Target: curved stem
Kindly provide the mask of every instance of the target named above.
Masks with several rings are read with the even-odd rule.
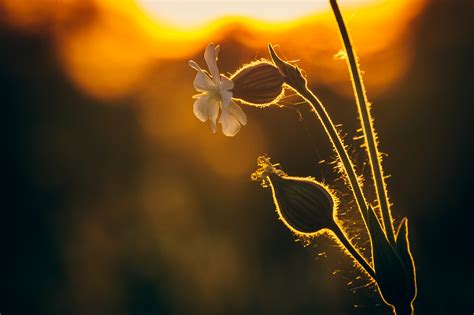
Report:
[[[322,103],[307,87],[301,88],[297,86],[292,86],[310,105],[322,124],[339,158],[342,163],[352,191],[354,195],[357,205],[362,215],[363,221],[367,226],[368,207],[354,168],[342,139]]]
[[[382,214],[383,225],[389,241],[393,244],[395,244],[394,232],[393,227],[385,180],[384,179],[380,156],[377,146],[377,142],[372,118],[370,113],[369,106],[359,67],[353,47],[339,7],[336,0],[329,0],[339,28],[346,52],[358,108],[359,115],[360,117],[370,164],[379,206]]]
[[[368,219],[369,211],[373,211],[366,202],[361,185],[342,139],[330,117],[322,103],[308,88],[306,80],[302,75],[299,69],[282,60],[278,57],[270,43],[269,49],[272,59],[281,72],[285,77],[286,84],[290,87],[311,106],[313,112],[318,117],[326,132],[342,164],[350,186],[367,231],[370,233],[367,225]],[[348,250],[351,248],[357,257],[361,257],[347,240]],[[367,270],[372,270],[362,257],[361,265],[370,268],[363,268]],[[342,232],[338,232],[341,240],[347,239]],[[335,222],[336,230],[340,230]],[[367,271],[372,276],[375,273]]]
[[[356,249],[350,242],[344,233],[336,223],[334,223],[333,231],[336,236],[343,245],[349,252],[352,256],[367,273],[376,281],[376,277],[375,272],[373,269],[367,262],[359,253]]]

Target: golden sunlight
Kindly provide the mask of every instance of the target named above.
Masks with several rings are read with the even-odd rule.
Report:
[[[33,32],[49,32],[58,57],[71,80],[85,93],[96,98],[108,100],[142,94],[167,63],[175,61],[183,64],[201,54],[205,46],[210,42],[223,44],[222,53],[229,62],[236,60],[248,62],[267,56],[266,49],[267,43],[279,44],[286,58],[290,60],[300,60],[300,64],[306,71],[311,72],[314,83],[325,85],[338,92],[352,93],[345,63],[335,60],[334,56],[342,48],[327,0],[305,0],[297,1],[283,0],[271,6],[268,0],[251,1],[211,0],[206,1],[190,0],[169,1],[165,0],[42,0],[26,4],[22,1],[4,0],[5,21],[11,25]],[[372,96],[382,92],[405,73],[411,58],[410,23],[422,9],[425,0],[344,0],[341,5],[347,17],[363,68],[368,74],[365,79]],[[187,66],[177,74],[178,78],[193,76]],[[229,64],[222,69],[229,74],[237,69]],[[253,52],[246,56],[245,51]]]
[[[266,22],[287,22],[313,14],[314,12],[327,11],[330,9],[328,1],[324,0],[285,0],[276,2],[269,0],[212,0],[208,1],[196,0],[178,0],[174,1],[164,0],[137,0],[139,6],[149,13],[159,21],[165,21],[174,26],[182,28],[190,28],[203,26],[222,17],[244,17]],[[359,6],[377,2],[377,0],[345,0],[340,3],[346,8]]]

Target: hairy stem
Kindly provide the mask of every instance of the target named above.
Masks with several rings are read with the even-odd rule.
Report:
[[[345,23],[338,5],[337,0],[329,0],[338,25],[346,52],[358,108],[359,115],[360,117],[370,164],[379,206],[382,214],[383,225],[389,241],[393,244],[395,244],[394,232],[393,227],[385,180],[384,179],[380,156],[377,145],[377,141],[365,89],[357,60]]]
[[[366,201],[364,196],[353,165],[342,139],[322,103],[306,86],[303,88],[296,86],[294,88],[310,105],[322,124],[329,137],[338,156],[344,167],[350,186],[355,198],[358,207],[362,215],[365,224],[367,224],[368,209]]]
[[[367,231],[369,231],[368,227],[369,211],[373,211],[366,202],[359,180],[354,167],[343,141],[330,117],[322,103],[311,91],[308,87],[305,79],[298,68],[289,64],[278,57],[270,43],[269,49],[272,59],[285,77],[286,84],[290,87],[311,106],[313,113],[317,116],[324,128],[341,162],[357,205],[360,212]],[[373,270],[361,256],[356,251],[336,224],[335,231],[339,230],[338,235],[342,242],[360,263],[369,274],[375,279],[375,274]],[[344,243],[344,238],[347,241]]]
[[[335,223],[333,227],[332,226],[332,230],[336,236],[342,244],[365,271],[376,281],[376,277],[375,272],[373,269],[367,262],[359,253],[357,250],[351,243],[339,226]]]

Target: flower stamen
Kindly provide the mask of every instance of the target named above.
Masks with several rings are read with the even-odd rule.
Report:
[[[280,166],[280,163],[272,164],[270,160],[271,159],[268,155],[264,155],[257,158],[257,164],[259,168],[253,173],[251,175],[251,181],[260,181],[261,187],[269,187],[269,182],[268,177],[273,174],[281,176],[286,176],[287,174],[279,168],[276,168]]]

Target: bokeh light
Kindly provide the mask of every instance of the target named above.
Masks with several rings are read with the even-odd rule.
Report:
[[[236,138],[227,138],[196,119],[192,111],[194,70],[187,65],[190,58],[203,65],[203,50],[210,41],[221,45],[219,64],[222,73],[231,73],[246,63],[268,57],[267,44],[272,42],[286,59],[295,61],[305,72],[312,88],[327,106],[336,123],[343,125],[346,142],[360,135],[346,62],[336,57],[342,46],[327,1],[271,1],[53,0],[0,0],[0,48],[2,101],[6,110],[6,132],[14,157],[7,182],[15,183],[17,209],[7,211],[7,302],[0,304],[2,314],[297,314],[382,314],[385,310],[375,291],[328,237],[320,237],[306,248],[277,221],[270,194],[248,179],[256,167],[256,157],[266,153],[294,176],[313,176],[331,186],[345,205],[339,214],[343,220],[357,217],[349,193],[330,165],[334,155],[319,125],[297,98],[289,96],[268,109],[245,108],[249,121]],[[472,81],[466,63],[472,50],[468,8],[457,1],[391,0],[340,0],[360,59],[379,134],[387,172],[394,175],[388,182],[397,220],[408,215],[420,287],[418,314],[473,312],[462,297],[473,291],[463,277],[439,272],[445,265],[454,264],[461,274],[471,269],[468,232],[454,239],[440,234],[441,225],[450,236],[468,230],[465,210],[470,193],[470,133],[464,129],[473,113],[469,94]],[[346,228],[359,247],[368,250],[366,236],[353,220],[346,220]],[[356,139],[349,149],[359,170],[367,175],[366,158]],[[439,247],[451,251],[449,257],[437,255]],[[367,193],[373,197],[372,188],[367,182]]]

